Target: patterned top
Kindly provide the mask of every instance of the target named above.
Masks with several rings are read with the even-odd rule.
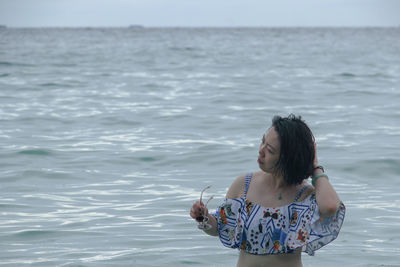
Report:
[[[247,174],[246,177],[244,196],[240,198],[225,199],[213,215],[217,218],[219,238],[223,245],[227,247],[241,249],[252,254],[267,254],[290,253],[294,252],[297,248],[301,247],[303,252],[314,255],[314,251],[331,242],[337,237],[343,222],[345,214],[345,206],[341,202],[336,214],[330,217],[321,217],[314,193],[301,201],[298,201],[301,195],[309,185],[304,186],[290,205],[274,208],[266,208],[254,203],[249,202],[246,198],[247,191],[253,174]]]

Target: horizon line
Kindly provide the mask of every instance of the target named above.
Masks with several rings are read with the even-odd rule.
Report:
[[[200,26],[202,25],[194,26],[175,26],[171,25],[167,26],[149,26],[137,24],[116,26],[107,26],[103,25],[93,26],[40,26],[9,26],[5,24],[0,24],[0,28],[13,29],[39,28],[56,28],[79,29],[114,28],[119,29],[123,28],[132,29],[149,29],[172,28],[191,28],[196,29],[200,28],[207,29],[217,29],[252,28],[400,28],[400,25],[378,25],[344,25],[340,26],[336,25],[312,26],[296,26],[292,25],[280,26],[277,25],[273,26],[255,26],[257,25],[249,26],[244,25],[232,26]]]

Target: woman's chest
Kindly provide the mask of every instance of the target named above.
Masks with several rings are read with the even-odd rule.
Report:
[[[261,187],[254,186],[253,188],[249,188],[246,198],[249,202],[255,203],[260,206],[265,208],[265,209],[269,207],[279,207],[283,206],[288,205],[294,201],[295,197],[295,193],[285,191],[283,192],[265,189],[259,188]]]
[[[256,254],[275,254],[291,252],[292,248],[288,241],[293,239],[295,236],[291,230],[295,229],[298,224],[298,214],[289,206],[285,206],[277,208],[265,208],[253,203],[246,201],[246,219],[244,224],[244,228],[242,242],[242,249],[248,252]]]

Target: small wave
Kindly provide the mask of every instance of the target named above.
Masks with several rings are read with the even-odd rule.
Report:
[[[148,162],[158,161],[157,160],[157,158],[155,157],[141,157],[140,156],[139,161]]]
[[[12,233],[14,234],[9,234],[15,238],[28,239],[37,239],[53,237],[70,235],[75,234],[80,236],[83,235],[96,235],[100,234],[98,232],[78,231],[53,230],[33,229],[26,229],[28,230],[23,230]]]
[[[357,77],[374,78],[392,78],[393,76],[383,73],[378,73],[380,72],[374,73],[364,73],[358,74],[346,72],[344,72],[339,74],[338,75],[338,76],[350,78]]]
[[[196,78],[218,78],[222,75],[220,75],[216,73],[208,73],[202,72],[198,72],[196,73],[188,74],[185,76],[189,79]]]
[[[185,46],[187,47],[181,47],[173,46],[168,48],[173,51],[194,51],[198,50],[197,48],[193,47]]]
[[[48,230],[23,230],[14,234],[15,237],[20,238],[46,238],[50,236],[59,235],[60,233],[60,231]]]
[[[58,87],[63,85],[57,83],[53,83],[49,82],[51,83],[46,83],[40,84],[40,86],[47,87]]]
[[[27,149],[25,150],[19,151],[18,154],[25,155],[42,156],[49,156],[53,154],[52,152],[46,149]]]
[[[39,86],[44,87],[52,87],[57,88],[64,87],[73,88],[74,86],[74,84],[68,83],[63,83],[47,82],[49,83],[45,83],[39,84]]]
[[[74,67],[79,66],[75,63],[54,63],[56,64],[52,64],[52,66],[59,67]]]
[[[6,67],[11,66],[26,67],[30,67],[35,65],[24,63],[9,62],[7,61],[0,61],[0,66],[8,66]]]
[[[400,160],[396,159],[386,158],[388,159],[364,160],[358,161],[356,165],[347,166],[343,169],[350,173],[356,173],[368,176],[369,177],[378,177],[382,175],[382,171],[383,169],[386,176],[391,175],[397,176],[400,171]]]
[[[22,208],[26,208],[28,207],[27,205],[19,204],[12,204],[4,203],[0,203],[0,209],[9,209],[7,208],[12,209]]]
[[[14,64],[10,62],[0,61],[0,66],[11,66]]]
[[[139,78],[156,78],[158,77],[154,75],[147,72],[126,72],[121,74],[123,75],[121,76],[129,76]]]
[[[361,89],[349,88],[351,89],[346,89],[342,91],[335,91],[329,92],[327,93],[327,97],[336,96],[344,97],[347,96],[361,96],[359,97],[366,96],[380,96],[385,92],[379,91],[375,91],[372,89],[367,89],[363,88]],[[357,105],[351,105],[348,107],[352,108],[357,107]]]
[[[61,170],[57,170],[41,168],[36,170],[32,169],[28,170],[25,170],[17,174],[10,177],[10,178],[17,179],[30,179],[34,178],[47,179],[52,179],[50,180],[58,179],[62,180],[63,179],[68,179],[70,180],[75,178],[69,173],[69,172]]]
[[[346,73],[341,73],[337,76],[347,77],[350,78],[358,76],[352,73],[350,73],[344,72]]]

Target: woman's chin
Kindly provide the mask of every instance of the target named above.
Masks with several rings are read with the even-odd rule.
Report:
[[[260,164],[260,166],[259,166],[261,170],[262,171],[269,174],[273,173],[273,170],[264,166]]]

